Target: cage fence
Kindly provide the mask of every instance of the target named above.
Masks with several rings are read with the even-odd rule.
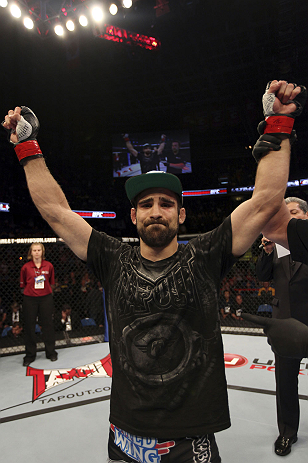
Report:
[[[53,292],[54,303],[55,307],[54,320],[56,335],[56,348],[108,341],[108,329],[105,316],[104,291],[101,284],[91,272],[85,263],[78,259],[60,238],[21,238],[17,239],[0,239],[0,355],[10,355],[24,352],[22,304],[22,295],[19,285],[21,267],[27,262],[27,256],[29,248],[32,242],[43,242],[46,253],[46,259],[53,264],[55,271],[55,286]],[[270,283],[266,284],[258,281],[255,272],[255,266],[260,248],[258,239],[249,250],[233,267],[225,277],[221,284],[219,299],[219,315],[223,333],[263,335],[263,330],[241,318],[241,311],[271,318],[271,301],[274,291]],[[36,327],[37,345],[38,350],[44,350],[40,322],[38,318]],[[60,323],[62,316],[62,311],[69,309],[71,314],[70,323],[64,325]],[[134,238],[120,238],[124,242],[129,242],[134,245],[138,240]],[[13,330],[13,325],[18,328]]]

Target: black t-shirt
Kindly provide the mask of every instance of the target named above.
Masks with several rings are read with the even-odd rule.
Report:
[[[145,156],[144,153],[138,153],[138,159],[140,162],[141,168],[141,172],[144,173],[148,172],[152,170],[158,170],[159,168],[159,157],[156,151],[152,151],[150,155],[151,156]]]
[[[167,156],[167,159],[169,163],[174,164],[180,164],[184,163],[185,164],[184,156],[180,149],[180,151],[176,154],[172,151],[169,152]],[[177,174],[181,174],[182,172],[182,167],[178,168],[174,167],[169,165],[168,167],[167,165],[167,172],[170,173]]]
[[[139,247],[121,243],[116,239],[93,230],[88,246],[88,263],[105,288],[106,306],[109,327],[110,349],[113,371],[110,411],[110,421],[119,428],[136,435],[161,438],[176,438],[217,432],[230,426],[223,352],[218,313],[218,300],[220,281],[236,260],[231,254],[232,242],[231,221],[229,216],[217,229],[192,239],[187,245],[179,245],[177,252],[169,258],[158,262],[151,262],[141,257]]]
[[[219,302],[219,309],[224,311],[225,314],[231,314],[231,308],[233,307],[235,300],[234,302],[234,298],[231,294],[230,297],[227,301],[224,295],[220,295]]]

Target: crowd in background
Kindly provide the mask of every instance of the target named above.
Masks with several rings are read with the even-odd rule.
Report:
[[[181,179],[184,189],[190,190],[192,177],[195,185],[202,185],[203,189],[228,188],[228,194],[202,197],[185,198],[184,203],[187,213],[186,221],[180,228],[180,235],[192,235],[209,231],[216,227],[243,201],[249,198],[250,193],[230,193],[231,188],[254,185],[255,163],[252,157],[221,162],[216,159],[206,159],[206,167],[192,169],[194,174],[182,174]],[[116,219],[89,219],[90,226],[116,237],[137,237],[135,226],[131,222],[129,211],[130,205],[125,195],[124,187],[125,179],[111,179],[107,182],[103,181],[99,170],[90,163],[72,168],[67,176],[67,158],[63,165],[54,162],[51,155],[48,162],[54,175],[64,190],[72,209],[89,211],[94,210],[116,212]],[[66,246],[61,246],[50,259],[55,267],[56,282],[53,293],[56,310],[55,317],[55,327],[58,332],[82,328],[82,320],[93,319],[96,327],[104,326],[103,307],[103,288],[86,270],[85,265],[76,259]],[[241,310],[265,316],[271,316],[271,298],[274,294],[274,289],[270,284],[258,281],[254,272],[255,261],[259,252],[257,246],[247,258],[241,259],[222,282],[219,306],[222,325],[235,325],[246,324],[240,317]],[[0,161],[9,165],[8,176],[1,175],[0,194],[0,202],[9,202],[10,212],[0,212],[0,238],[55,237],[54,233],[41,217],[32,203],[25,182],[23,170],[16,166],[16,159],[7,153],[7,149],[0,151]],[[9,327],[7,333],[16,339],[22,336],[22,312],[19,319],[12,319],[16,306],[21,307],[21,294],[19,289],[20,251],[3,245],[0,249],[0,332]],[[307,187],[292,188],[292,195],[308,199]],[[40,329],[38,320],[37,332],[39,336]],[[87,163],[87,157],[81,162]],[[222,184],[227,179],[228,185]]]
[[[71,251],[64,244],[53,243],[45,246],[50,254],[50,260],[54,262],[55,272],[55,283],[52,288],[55,311],[54,316],[54,327],[56,332],[72,332],[68,334],[87,332],[102,333],[104,328],[104,294],[102,286],[88,270],[85,264],[75,257]],[[22,305],[22,292],[19,287],[19,275],[20,269],[25,259],[25,245],[1,245],[0,270],[0,346],[3,340],[19,344],[23,342],[23,335],[24,323]],[[41,333],[40,321],[38,316],[36,327],[36,332],[39,340]]]
[[[49,245],[48,254],[55,267],[55,284],[53,288],[53,295],[55,308],[54,321],[55,330],[59,333],[63,332],[80,333],[91,325],[102,332],[104,327],[104,294],[102,286],[89,271],[84,263],[77,259],[69,249],[64,244],[54,243]],[[270,283],[259,281],[255,274],[255,264],[259,251],[257,243],[244,257],[238,261],[222,282],[219,301],[219,312],[222,326],[246,326],[246,322],[241,317],[241,311],[271,317],[271,301],[275,291]],[[18,343],[22,343],[23,329],[22,296],[19,287],[19,271],[23,260],[19,246],[2,245],[1,249],[0,270],[0,282],[1,286],[0,301],[0,345],[2,340],[10,338]],[[39,320],[37,320],[37,330],[38,339],[41,333]],[[218,211],[211,211],[216,214],[217,220],[222,221]]]

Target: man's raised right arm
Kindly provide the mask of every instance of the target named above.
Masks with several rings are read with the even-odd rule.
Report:
[[[20,162],[24,167],[27,182],[30,194],[34,203],[42,216],[48,223],[58,236],[62,238],[65,242],[80,259],[86,261],[87,255],[88,242],[93,228],[83,219],[79,215],[72,211],[61,188],[51,174],[46,165],[39,147],[36,141],[36,137],[39,125],[35,115],[25,113],[25,118],[21,117],[23,114],[21,108],[17,107],[14,111],[10,110],[7,115],[3,124],[4,128],[12,131],[10,138],[15,145],[15,150]],[[34,127],[36,120],[38,124],[36,134]],[[30,133],[32,125],[32,134]]]
[[[87,254],[88,243],[92,230],[91,226],[83,219],[79,215],[72,211],[61,188],[51,174],[47,167],[43,158],[29,160],[25,163],[24,168],[29,191],[33,201],[40,213],[57,235],[65,241],[65,242],[78,257],[86,262]]]
[[[133,146],[129,138],[129,136],[128,134],[124,134],[122,135],[125,142],[127,148],[130,153],[136,157],[138,156],[138,152]]]

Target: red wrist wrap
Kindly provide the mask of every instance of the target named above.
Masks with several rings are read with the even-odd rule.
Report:
[[[294,118],[282,115],[278,115],[274,116],[270,116],[265,119],[266,121],[266,127],[263,133],[267,133],[271,134],[276,133],[280,133],[288,135],[290,135],[292,131],[294,123]]]
[[[14,147],[16,153],[19,160],[20,161],[28,157],[36,157],[34,156],[40,157],[42,156],[42,152],[38,143],[36,140],[29,140],[22,143],[18,144]]]

